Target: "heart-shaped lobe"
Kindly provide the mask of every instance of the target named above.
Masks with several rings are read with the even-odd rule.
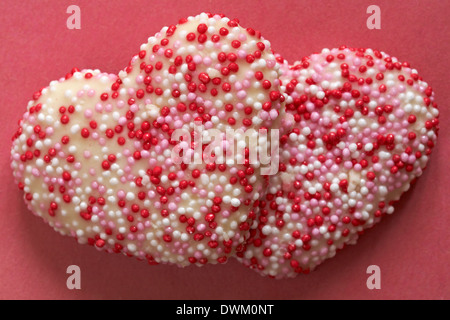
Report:
[[[265,197],[259,202],[261,211],[246,245],[245,252],[237,253],[243,264],[262,274],[277,278],[293,277],[300,273],[307,273],[348,244],[355,244],[359,234],[376,224],[384,215],[394,213],[393,205],[423,171],[436,140],[438,129],[438,112],[432,89],[407,62],[403,63],[385,53],[369,49],[352,49],[344,47],[337,49],[324,49],[321,53],[311,55],[291,66],[279,56],[282,67],[282,90],[289,96],[286,100],[286,113],[293,125],[289,132],[281,137],[280,146],[281,150],[279,174],[271,177],[269,189]]]
[[[270,128],[277,119],[284,96],[279,93],[279,67],[267,41],[256,30],[242,28],[236,20],[204,13],[163,29],[148,41],[118,76],[104,74],[97,70],[75,71],[34,95],[15,135],[11,154],[14,176],[30,210],[63,235],[71,235],[81,243],[88,243],[108,252],[119,252],[155,263],[171,263],[183,266],[192,264],[223,263],[237,250],[242,248],[256,214],[253,205],[261,196],[266,183],[260,174],[260,161],[251,161],[248,137],[257,134],[259,129]],[[207,149],[212,140],[208,130],[215,130],[221,138],[229,128],[237,132],[229,144],[219,144],[219,149]],[[233,142],[244,152],[235,152],[231,158],[217,154],[222,151],[228,156],[234,147]]]

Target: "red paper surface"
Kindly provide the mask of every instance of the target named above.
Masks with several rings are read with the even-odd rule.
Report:
[[[312,1],[288,0],[243,1],[239,0],[189,1],[103,1],[72,0],[68,1],[24,1],[2,0],[0,4],[0,82],[1,133],[0,150],[0,299],[333,299],[450,299],[449,274],[449,166],[450,152],[448,120],[450,116],[450,91],[448,86],[450,38],[449,26],[450,2],[446,0],[410,1]],[[357,246],[348,247],[309,275],[302,275],[293,280],[274,280],[262,277],[233,260],[224,265],[180,269],[168,266],[150,266],[132,258],[99,252],[91,247],[78,245],[72,238],[60,236],[27,210],[22,200],[22,195],[14,184],[9,164],[10,139],[25,108],[34,91],[63,76],[74,67],[99,69],[116,74],[139,49],[140,44],[164,26],[202,11],[223,13],[232,18],[239,18],[242,25],[260,30],[265,38],[271,41],[274,49],[292,62],[325,47],[335,47],[344,44],[357,47],[373,47],[410,62],[433,88],[441,111],[441,128],[439,141],[427,169],[416,185],[402,199],[396,207],[396,212],[362,236]],[[81,269],[81,290],[69,290],[66,286],[66,267],[77,264]],[[373,3],[381,7],[381,30],[368,30],[366,8]],[[70,30],[66,28],[67,7],[74,4],[81,8],[81,30]],[[366,268],[373,264],[381,267],[381,290],[368,290]]]

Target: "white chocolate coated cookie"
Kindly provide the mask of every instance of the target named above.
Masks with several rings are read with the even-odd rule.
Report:
[[[237,253],[241,262],[261,274],[277,278],[294,277],[300,273],[307,273],[348,244],[355,244],[358,237],[364,230],[373,226],[385,215],[394,213],[393,205],[423,171],[426,165],[437,138],[439,114],[432,89],[407,62],[403,63],[385,53],[369,49],[354,49],[343,47],[338,49],[326,49],[291,65],[279,58],[282,68],[282,90],[289,96],[286,100],[286,113],[293,124],[289,132],[281,137],[280,169],[278,174],[271,177],[267,194],[260,202],[260,214],[253,227],[244,253]]]
[[[258,158],[249,159],[249,143],[245,135],[271,126],[278,119],[284,97],[279,91],[279,67],[267,41],[252,29],[244,29],[235,21],[222,16],[203,13],[183,20],[179,24],[164,28],[141,47],[140,51],[117,76],[90,70],[75,70],[65,78],[54,82],[33,97],[15,135],[11,154],[14,176],[29,208],[61,234],[73,236],[81,243],[88,243],[107,252],[119,252],[155,263],[171,263],[181,266],[226,262],[227,258],[242,247],[256,214],[254,203],[260,198],[267,182],[260,174],[261,167]],[[219,143],[219,149],[207,149],[211,142],[211,132],[224,136],[229,128],[238,131],[228,143]],[[232,142],[243,151],[231,154]],[[173,159],[174,152],[180,156]]]

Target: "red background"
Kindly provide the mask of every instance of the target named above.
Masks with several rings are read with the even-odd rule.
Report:
[[[450,116],[448,79],[450,40],[449,24],[450,4],[449,0],[409,1],[312,1],[288,0],[244,1],[239,0],[189,1],[103,1],[74,0],[68,1],[24,1],[2,0],[0,4],[0,106],[1,110],[0,177],[0,299],[332,299],[450,299],[449,272],[449,211],[448,196],[450,146],[448,120]],[[132,55],[138,52],[140,44],[167,24],[176,23],[179,19],[202,11],[223,13],[232,18],[239,18],[242,25],[260,30],[266,39],[291,62],[325,47],[335,47],[344,44],[357,47],[373,47],[410,62],[434,89],[441,112],[441,128],[439,141],[426,171],[414,188],[403,197],[394,214],[366,233],[356,246],[349,247],[327,262],[310,275],[300,276],[293,280],[274,280],[262,277],[233,260],[222,266],[191,267],[186,269],[164,266],[151,267],[144,262],[122,256],[96,252],[92,247],[78,245],[73,239],[60,236],[27,210],[13,181],[9,163],[10,138],[33,92],[70,71],[72,67],[95,68],[114,73],[126,66]],[[81,267],[81,290],[68,290],[66,286],[66,267],[73,264]],[[373,263],[381,267],[381,290],[368,290],[366,268]],[[381,7],[381,30],[368,30],[366,9],[371,3]],[[66,29],[67,6],[77,4],[81,10],[81,30]]]

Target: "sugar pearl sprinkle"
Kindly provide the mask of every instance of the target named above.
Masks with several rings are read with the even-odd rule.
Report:
[[[245,246],[245,252],[237,252],[240,262],[261,274],[276,278],[294,277],[300,273],[308,273],[325,260],[332,257],[347,244],[355,244],[358,236],[378,222],[384,215],[394,213],[393,205],[423,171],[436,141],[438,130],[438,112],[432,89],[407,62],[401,63],[395,58],[376,50],[341,47],[337,49],[324,49],[321,53],[312,55],[290,65],[278,55],[277,58],[282,65],[282,91],[288,95],[286,102],[286,116],[294,124],[280,139],[281,149],[279,174],[271,177],[267,194],[259,201],[260,213],[251,230],[251,235]]]
[[[204,129],[215,129],[225,132],[228,128],[241,130],[268,128],[277,120],[285,96],[280,93],[279,66],[268,42],[254,29],[241,27],[238,22],[220,15],[202,14],[182,20],[176,25],[165,27],[140,48],[127,67],[116,75],[109,75],[96,70],[74,70],[35,94],[13,138],[12,169],[29,209],[61,234],[75,237],[79,243],[87,243],[101,250],[133,256],[153,264],[168,263],[180,266],[225,263],[230,255],[240,250],[249,233],[249,228],[256,216],[253,206],[267,186],[267,181],[259,173],[259,163],[249,163],[247,141],[243,162],[230,163],[172,163],[171,150],[180,141],[172,141],[171,136],[175,129],[186,129],[194,135],[193,123],[198,121]]]

